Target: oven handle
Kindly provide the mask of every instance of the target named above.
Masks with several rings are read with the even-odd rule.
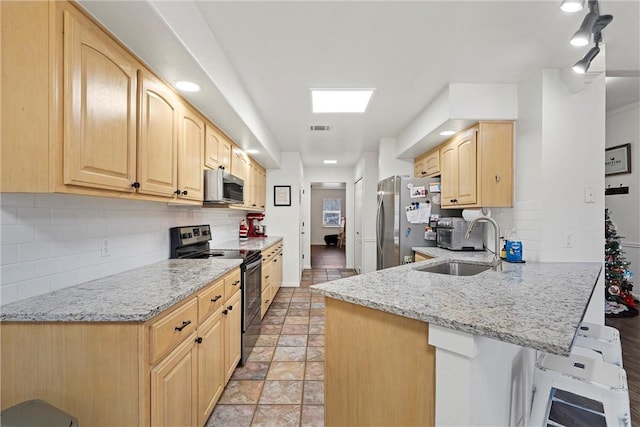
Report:
[[[256,269],[262,264],[262,258],[260,257],[256,260],[245,265],[245,271],[248,272],[254,271]]]

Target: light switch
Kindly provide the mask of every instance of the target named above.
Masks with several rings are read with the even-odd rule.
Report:
[[[584,189],[584,202],[587,203],[593,203],[595,202],[593,186],[585,186]]]

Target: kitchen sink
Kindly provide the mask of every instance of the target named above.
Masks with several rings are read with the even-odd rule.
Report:
[[[453,261],[432,265],[420,268],[416,268],[417,271],[421,271],[431,273],[444,274],[458,276],[472,276],[491,269],[491,265],[484,265],[474,264],[456,261]]]

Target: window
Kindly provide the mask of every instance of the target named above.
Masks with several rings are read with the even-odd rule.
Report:
[[[323,202],[322,223],[324,227],[340,227],[341,213],[341,199],[324,198]]]

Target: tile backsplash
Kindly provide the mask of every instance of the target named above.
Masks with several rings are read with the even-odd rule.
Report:
[[[0,196],[0,285],[0,304],[5,304],[163,260],[169,258],[169,227],[193,224],[210,224],[212,229],[212,244],[237,238],[239,221],[247,215],[245,211],[219,208],[206,208],[169,205],[165,203],[58,194],[23,194],[5,193]],[[107,256],[102,256],[100,248],[104,238],[108,241],[109,250]]]

